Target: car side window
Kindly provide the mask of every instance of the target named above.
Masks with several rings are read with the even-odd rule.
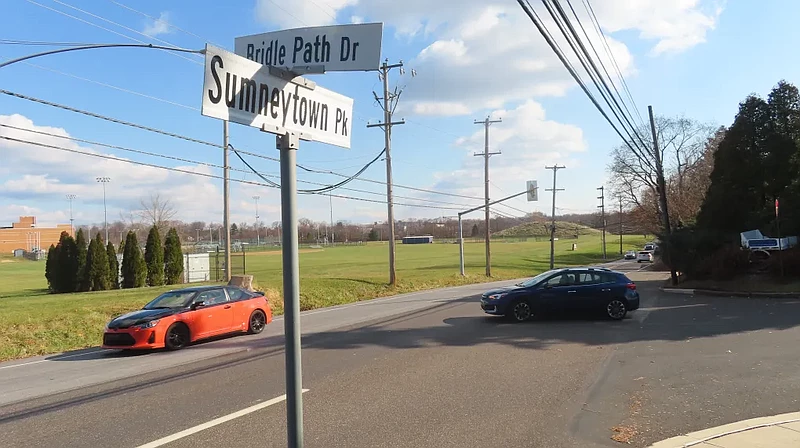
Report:
[[[603,283],[615,283],[616,281],[615,277],[613,274],[607,273],[603,273],[599,276],[601,277],[600,282]]]
[[[578,283],[581,285],[589,285],[596,284],[601,282],[601,278],[600,274],[593,272],[582,272],[578,274]]]
[[[202,301],[204,306],[211,306],[227,302],[228,298],[227,297],[222,289],[216,289],[203,292],[198,297],[197,301]]]
[[[570,286],[576,284],[576,274],[567,272],[569,273],[563,273],[559,275],[552,277],[545,282],[545,286],[553,287],[557,287]]]
[[[244,290],[237,288],[229,287],[225,288],[231,301],[235,301],[244,300],[250,297],[248,295]]]

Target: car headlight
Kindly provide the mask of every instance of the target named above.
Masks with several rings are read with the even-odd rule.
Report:
[[[498,300],[506,295],[505,293],[500,293],[496,294],[493,294],[488,296],[488,299],[491,300]]]
[[[143,330],[155,327],[159,322],[158,318],[157,320],[152,320],[148,322],[138,325],[134,326],[135,328]]]

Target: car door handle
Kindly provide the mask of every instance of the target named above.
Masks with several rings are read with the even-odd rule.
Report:
[[[609,288],[604,288],[600,290],[603,292],[609,292],[612,290]]]
[[[224,309],[230,309],[231,307],[231,305],[228,305],[224,306]]]
[[[571,294],[572,293],[577,293],[577,291],[575,290],[569,290],[571,291],[566,291]]]

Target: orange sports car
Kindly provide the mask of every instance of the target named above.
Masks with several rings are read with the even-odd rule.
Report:
[[[268,302],[262,292],[251,292],[238,287],[228,286],[205,286],[187,288],[165,292],[139,310],[116,317],[106,325],[102,347],[112,349],[143,349],[166,348],[172,350],[180,349],[197,340],[236,332],[261,333],[272,320],[272,313]]]

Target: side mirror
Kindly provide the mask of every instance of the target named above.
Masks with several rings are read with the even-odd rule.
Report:
[[[547,285],[544,285],[543,289],[549,290],[553,288],[553,286],[549,284],[545,284]]]
[[[200,300],[193,303],[192,304],[190,308],[191,310],[195,310],[200,307],[204,306],[204,301]]]

